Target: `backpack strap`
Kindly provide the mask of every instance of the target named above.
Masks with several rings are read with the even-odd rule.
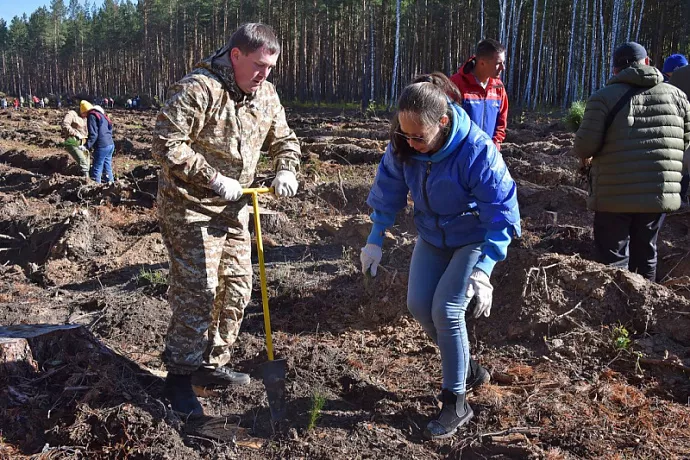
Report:
[[[100,121],[102,116],[105,117],[106,121],[108,122],[109,128],[113,129],[112,128],[112,123],[108,116],[102,113],[95,109],[93,109],[89,111],[88,114],[94,114],[99,121]]]
[[[618,101],[611,110],[607,116],[604,126],[604,132],[606,133],[612,124],[614,119],[620,110],[636,95],[643,92],[648,88],[642,87],[632,86]]]

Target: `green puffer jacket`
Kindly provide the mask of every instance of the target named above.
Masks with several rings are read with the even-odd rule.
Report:
[[[589,209],[602,212],[635,213],[652,213],[674,211],[680,207],[680,185],[683,167],[683,153],[690,142],[690,104],[684,93],[676,87],[663,82],[663,75],[654,67],[642,65],[633,65],[611,78],[605,87],[593,94],[588,100],[583,120],[576,134],[574,148],[576,155],[583,159],[592,157],[592,167],[590,173],[590,196],[588,200]],[[605,122],[609,112],[633,85],[641,90],[616,115],[609,129],[605,132]]]

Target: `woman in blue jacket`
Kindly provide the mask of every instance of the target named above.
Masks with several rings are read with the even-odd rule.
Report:
[[[104,172],[108,183],[114,182],[112,168],[112,158],[114,151],[114,144],[112,134],[112,130],[113,126],[111,121],[104,112],[103,108],[98,105],[93,106],[87,101],[81,101],[80,106],[80,112],[81,116],[87,119],[88,137],[85,146],[87,150],[93,149],[93,156],[90,173],[91,179],[98,183],[101,183],[101,177]]]
[[[449,100],[445,92],[447,79],[429,76],[404,88],[398,103],[398,110],[392,123],[391,141],[380,163],[367,203],[373,208],[371,233],[361,253],[362,270],[375,276],[382,256],[383,234],[394,222],[396,213],[406,206],[408,191],[414,201],[414,221],[419,234],[411,259],[407,299],[408,309],[440,349],[443,375],[442,406],[439,416],[427,425],[425,435],[430,438],[448,438],[472,418],[473,413],[465,398],[467,377],[470,358],[465,316],[470,301],[475,298],[474,316],[490,316],[493,288],[489,279],[496,262],[505,259],[508,245],[520,232],[520,221],[515,184],[491,138],[472,122],[462,108]]]

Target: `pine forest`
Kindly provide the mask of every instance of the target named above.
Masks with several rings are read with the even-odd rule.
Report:
[[[82,6],[79,1],[52,0],[50,5],[6,23],[0,19],[0,89],[12,94],[84,94],[94,96],[145,94],[152,98],[163,98],[168,85],[180,78],[199,60],[224,44],[238,24],[259,20],[273,26],[284,49],[272,78],[284,100],[310,103],[368,101],[388,104],[415,74],[438,70],[450,75],[472,54],[475,44],[482,38],[496,38],[506,46],[507,69],[503,75],[512,103],[528,107],[564,105],[583,98],[602,86],[610,74],[612,49],[623,41],[636,40],[646,47],[655,65],[659,66],[670,53],[690,53],[690,2],[679,0],[658,1],[640,0],[468,0],[457,2],[433,0],[262,0],[258,1],[234,0],[106,0],[102,7]]]

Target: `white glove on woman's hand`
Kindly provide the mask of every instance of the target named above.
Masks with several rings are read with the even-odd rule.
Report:
[[[282,197],[293,197],[297,193],[298,187],[298,183],[295,175],[293,172],[286,170],[281,170],[276,173],[276,176],[271,185],[274,189],[277,196]]]
[[[492,301],[493,287],[490,282],[489,277],[485,272],[479,269],[475,268],[471,274],[468,281],[469,282],[466,293],[466,297],[471,298],[476,296],[476,305],[474,309],[473,315],[476,319],[482,315],[489,318],[492,305]]]
[[[216,173],[215,177],[209,182],[209,187],[221,197],[229,201],[238,201],[242,196],[242,187],[238,181],[225,176],[220,173]]]
[[[382,257],[382,250],[381,246],[369,243],[364,246],[361,250],[360,259],[362,266],[362,271],[365,275],[368,269],[370,269],[371,276],[375,277],[377,273],[377,269]]]

